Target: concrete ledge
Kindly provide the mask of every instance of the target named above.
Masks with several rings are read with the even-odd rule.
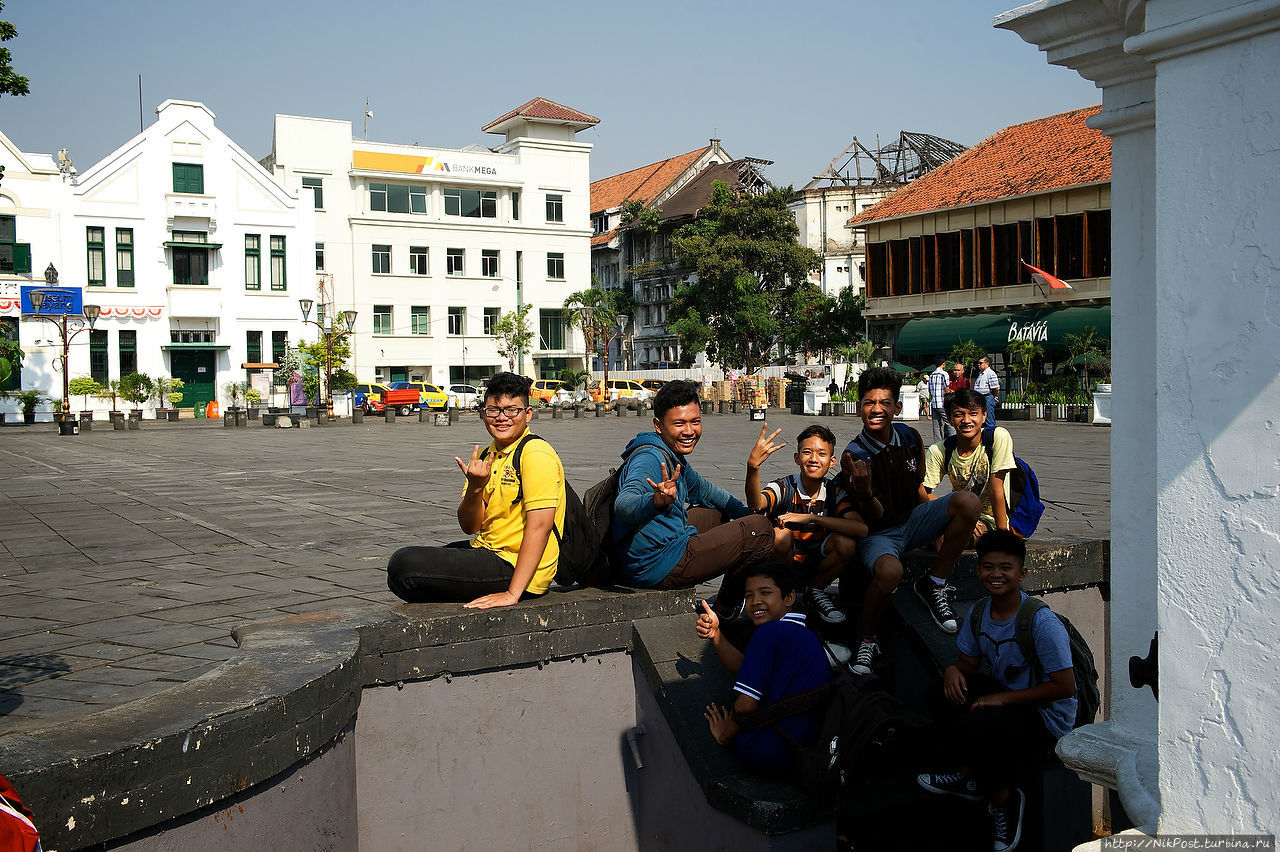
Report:
[[[535,665],[546,660],[630,649],[632,619],[692,611],[693,591],[567,589],[503,610],[463,611],[456,605],[399,605],[342,613],[317,613],[256,624],[235,632],[241,647],[231,660],[198,678],[151,697],[62,724],[0,738],[0,765],[35,811],[45,848],[67,850],[105,844],[191,814],[254,787],[317,754],[353,721],[364,687],[447,674]]]
[[[1154,832],[1161,812],[1158,781],[1158,759],[1155,742],[1142,739],[1108,721],[1085,726],[1071,732],[1058,741],[1056,752],[1061,761],[1085,780],[1117,791],[1130,819],[1144,830]]]

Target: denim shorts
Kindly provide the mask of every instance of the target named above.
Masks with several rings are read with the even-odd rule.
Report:
[[[941,536],[949,522],[948,505],[952,494],[947,494],[935,500],[917,505],[902,524],[870,534],[858,543],[858,554],[865,570],[871,571],[877,559],[884,555],[893,555],[900,558],[904,552],[931,542]]]

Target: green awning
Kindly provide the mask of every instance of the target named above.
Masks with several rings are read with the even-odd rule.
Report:
[[[207,350],[224,351],[229,349],[230,345],[222,345],[206,343],[193,343],[173,343],[161,346],[161,350]]]
[[[898,335],[895,352],[898,356],[947,354],[958,343],[971,339],[980,347],[990,352],[1001,352],[1015,339],[1029,339],[1038,342],[1048,350],[1065,350],[1064,335],[1080,334],[1086,326],[1093,326],[1101,337],[1110,339],[1111,311],[1109,304],[1097,306],[1054,308],[913,319],[905,323]]]
[[[211,249],[216,250],[221,248],[223,244],[217,243],[201,242],[166,241],[161,244],[168,248],[172,248],[176,247],[198,249]]]
[[[888,366],[896,372],[903,375],[907,375],[914,374],[921,371],[917,368],[913,367],[897,362],[893,362]]]

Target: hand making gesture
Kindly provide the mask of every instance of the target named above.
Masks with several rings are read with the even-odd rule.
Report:
[[[480,448],[477,444],[473,449],[469,463],[456,456],[455,460],[468,480],[468,487],[473,490],[482,488],[487,482],[491,473],[492,462],[490,457],[480,458]]]
[[[868,462],[860,458],[855,458],[852,462],[847,471],[850,486],[854,494],[868,496],[872,493],[871,484],[871,471]]]
[[[666,463],[661,462],[662,481],[655,483],[651,478],[645,477],[647,481],[653,489],[653,497],[654,507],[661,511],[672,505],[676,500],[678,493],[678,481],[683,467],[677,463],[673,473],[669,474]]]
[[[701,600],[702,611],[698,615],[695,627],[698,637],[706,640],[717,641],[720,635],[720,621],[718,616],[705,600]]]
[[[775,429],[766,439],[766,433],[769,426],[764,422],[759,436],[750,453],[747,464],[749,470],[758,470],[762,464],[770,455],[786,446],[785,442],[774,443],[774,439],[780,434],[781,429]]]

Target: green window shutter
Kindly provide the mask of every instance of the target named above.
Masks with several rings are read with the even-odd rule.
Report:
[[[20,273],[30,273],[32,269],[31,260],[31,251],[30,244],[26,243],[15,243],[13,246],[13,271]]]
[[[184,164],[173,163],[173,190],[175,193],[186,192],[186,169]]]

